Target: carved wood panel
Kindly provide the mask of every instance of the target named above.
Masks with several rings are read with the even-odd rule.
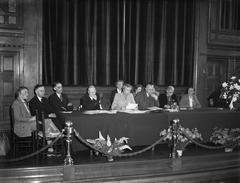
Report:
[[[207,60],[207,66],[206,85],[206,97],[207,97],[219,87],[221,83],[227,80],[228,72],[228,58],[224,57],[214,56],[209,56]]]
[[[225,56],[213,55],[209,55],[207,58],[207,71],[206,75],[205,92],[205,98],[206,98],[221,85],[222,82],[227,81],[228,81],[231,76],[235,76],[240,77],[240,57],[238,56]]]
[[[21,18],[22,10],[22,6],[21,8],[22,3],[20,2],[23,0],[1,0],[0,3],[0,27],[5,28],[21,28],[22,26],[22,16]]]
[[[210,0],[209,3],[209,19],[208,26],[209,24],[208,37],[208,43],[211,44],[226,46],[240,46],[240,2],[237,0]]]
[[[19,85],[19,78],[17,70],[19,69],[19,53],[17,52],[1,51],[0,54],[0,126],[5,123],[9,123],[9,107],[12,102],[14,98],[14,93],[16,89]]]

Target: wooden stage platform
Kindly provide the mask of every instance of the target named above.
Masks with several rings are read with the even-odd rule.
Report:
[[[218,183],[236,183],[240,182],[240,151],[238,149],[231,153],[226,153],[221,150],[208,150],[192,146],[188,147],[184,153],[184,157],[177,159],[168,158],[169,152],[168,148],[163,145],[158,145],[154,151],[150,151],[134,157],[122,158],[116,158],[114,162],[107,162],[105,157],[92,155],[91,157],[88,151],[77,152],[73,156],[74,162],[74,166],[63,167],[63,158],[55,158],[55,157],[42,160],[34,158],[13,163],[0,163],[0,183],[31,182],[72,182],[129,182],[135,183],[148,182],[168,182],[172,183],[193,182],[201,183],[205,182]],[[136,147],[135,150],[143,148],[144,147]]]

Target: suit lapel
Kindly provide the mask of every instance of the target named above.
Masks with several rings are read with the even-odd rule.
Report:
[[[61,95],[62,97],[62,102],[61,100],[55,92],[55,97],[58,102],[62,103],[63,101],[63,95]]]

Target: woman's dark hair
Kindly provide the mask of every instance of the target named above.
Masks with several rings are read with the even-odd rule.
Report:
[[[16,100],[19,96],[22,90],[30,90],[26,87],[24,86],[20,86],[22,87],[19,87],[15,93],[15,98]]]
[[[143,90],[143,85],[142,84],[138,84],[134,86],[134,90],[136,91],[140,86]]]

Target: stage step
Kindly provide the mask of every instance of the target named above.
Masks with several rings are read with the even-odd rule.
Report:
[[[177,159],[155,159],[131,160],[131,158],[117,159],[113,162],[102,162],[98,163],[82,164],[71,166],[52,166],[42,167],[20,168],[6,168],[0,169],[0,183],[36,182],[116,182],[130,182],[134,183],[149,182],[168,182],[172,183],[185,182],[222,182],[227,183],[231,182],[234,183],[240,182],[240,165],[239,152],[234,152],[232,153],[220,153],[208,155],[190,156]]]

